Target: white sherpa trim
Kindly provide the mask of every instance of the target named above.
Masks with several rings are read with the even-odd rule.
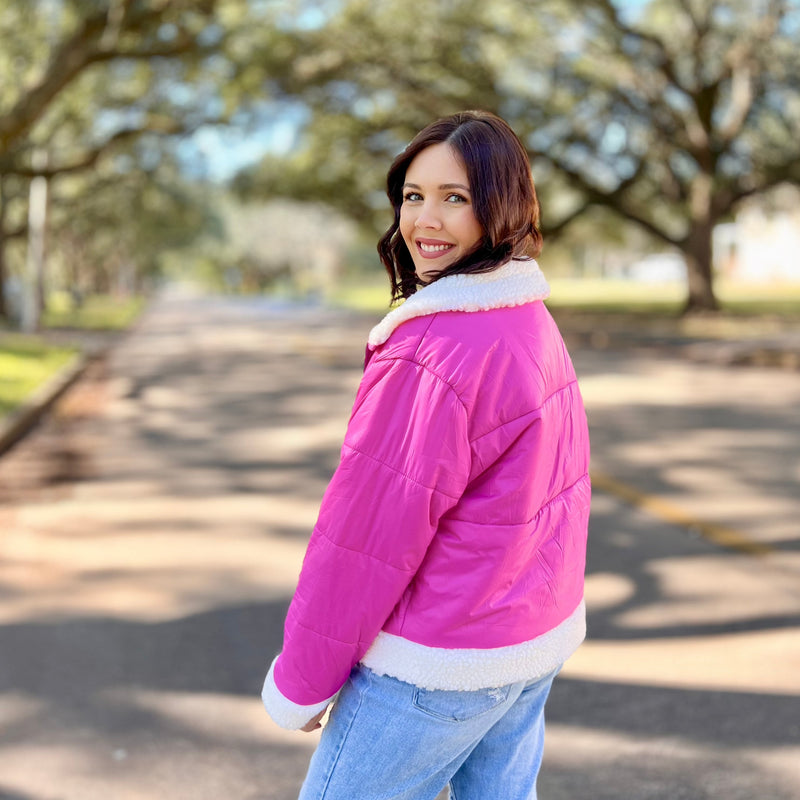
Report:
[[[520,644],[490,649],[449,649],[426,646],[385,632],[379,634],[360,662],[378,674],[390,676],[425,689],[471,691],[486,688],[503,686],[525,680],[533,680],[551,673],[558,668],[573,654],[586,636],[585,605],[582,600],[575,612],[557,627],[534,639]]]
[[[513,259],[490,273],[460,274],[447,276],[421,288],[401,305],[387,314],[371,331],[368,338],[368,344],[373,347],[383,344],[399,325],[415,317],[446,311],[476,311],[515,306],[547,298],[550,292],[548,284],[536,261],[532,259]]]
[[[262,701],[268,713],[277,725],[288,730],[299,730],[332,702],[336,695],[322,702],[312,705],[302,705],[295,703],[284,696],[277,687],[274,680],[274,669],[278,657],[276,657],[271,664],[262,689]]]

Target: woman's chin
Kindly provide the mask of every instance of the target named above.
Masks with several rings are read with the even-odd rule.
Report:
[[[449,264],[442,264],[435,267],[426,265],[423,269],[417,268],[416,273],[419,280],[426,284],[427,284],[435,280],[441,272],[449,266]]]

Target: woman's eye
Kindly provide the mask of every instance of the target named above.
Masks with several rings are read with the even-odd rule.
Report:
[[[455,193],[449,195],[446,199],[447,202],[456,204],[459,203],[466,203],[467,199],[463,196]]]
[[[421,200],[421,196],[418,192],[410,191],[405,193],[403,198],[405,202],[415,202]]]

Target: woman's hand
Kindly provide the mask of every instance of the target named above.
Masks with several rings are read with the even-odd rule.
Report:
[[[325,708],[314,717],[304,726],[300,730],[304,732],[311,732],[322,727],[321,724],[321,719],[329,708]]]

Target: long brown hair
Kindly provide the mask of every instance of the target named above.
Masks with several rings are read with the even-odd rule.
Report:
[[[411,256],[400,232],[400,212],[403,201],[403,187],[408,167],[417,155],[431,145],[446,142],[453,148],[463,162],[469,182],[475,216],[483,231],[483,238],[474,250],[436,274],[435,279],[454,274],[490,272],[515,256],[537,257],[542,249],[542,238],[539,228],[540,210],[527,153],[519,139],[507,123],[496,115],[482,111],[464,111],[435,121],[422,130],[395,159],[387,175],[387,194],[394,210],[394,222],[378,242],[378,252],[391,281],[393,300],[412,295],[420,284]]]

